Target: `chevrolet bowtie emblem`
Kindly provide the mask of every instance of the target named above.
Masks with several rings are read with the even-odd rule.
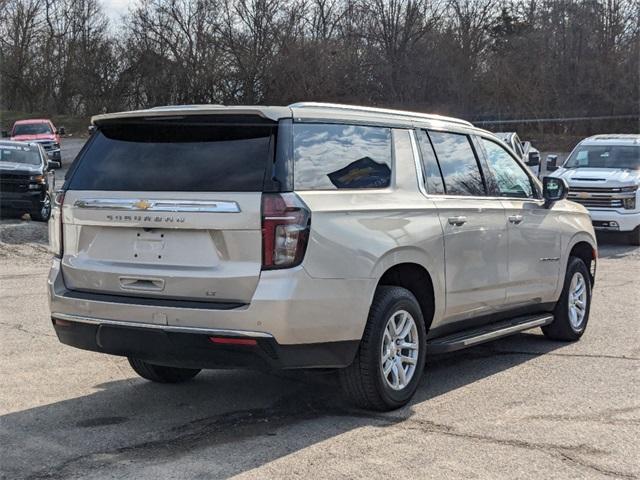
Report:
[[[152,205],[149,201],[145,200],[139,200],[133,205],[136,209],[145,210],[149,209]]]

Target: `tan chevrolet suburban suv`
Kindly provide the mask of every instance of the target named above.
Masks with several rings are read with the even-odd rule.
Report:
[[[349,399],[362,407],[382,410],[396,408],[408,402],[419,384],[427,354],[453,351],[539,326],[553,340],[579,340],[587,325],[596,261],[596,239],[587,209],[566,199],[568,187],[562,178],[545,178],[542,185],[499,139],[465,121],[418,113],[328,104],[301,103],[283,107],[204,106],[170,107],[94,116],[95,131],[76,159],[56,200],[50,227],[51,246],[56,254],[48,281],[53,326],[61,342],[83,349],[128,357],[132,368],[144,378],[162,383],[188,380],[204,368],[336,368]]]

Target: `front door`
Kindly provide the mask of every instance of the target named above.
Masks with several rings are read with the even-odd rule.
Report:
[[[494,177],[496,193],[502,200],[507,220],[508,234],[508,259],[509,281],[507,292],[506,305],[515,307],[535,304],[548,301],[555,291],[559,277],[561,242],[561,237],[553,212],[543,207],[544,201],[539,196],[530,177],[523,166],[518,163],[506,149],[488,138],[481,138],[479,142],[482,146],[488,167]]]

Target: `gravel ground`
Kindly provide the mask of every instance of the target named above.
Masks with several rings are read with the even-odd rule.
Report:
[[[50,323],[44,286],[50,258],[45,248],[46,225],[9,218],[0,227],[0,479],[53,479],[286,478],[563,478],[640,478],[640,399],[639,376],[640,248],[627,247],[615,237],[601,237],[600,262],[589,327],[581,342],[569,344],[548,341],[536,330],[460,352],[429,358],[427,370],[414,400],[407,407],[384,415],[352,410],[342,402],[334,374],[300,372],[271,374],[243,371],[207,371],[185,385],[155,385],[137,378],[124,359],[73,349],[58,343]]]

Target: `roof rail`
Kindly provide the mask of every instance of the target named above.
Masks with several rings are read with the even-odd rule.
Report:
[[[357,106],[341,104],[314,102],[298,102],[287,106],[291,108],[321,108],[341,110],[347,110],[355,112],[372,113],[410,117],[431,120],[438,120],[461,124],[467,126],[473,126],[472,122],[452,117],[408,111],[370,107]]]
[[[184,105],[168,105],[152,107],[148,110],[162,110],[183,109],[193,109],[202,108],[221,107],[225,106],[221,104],[186,104]]]

